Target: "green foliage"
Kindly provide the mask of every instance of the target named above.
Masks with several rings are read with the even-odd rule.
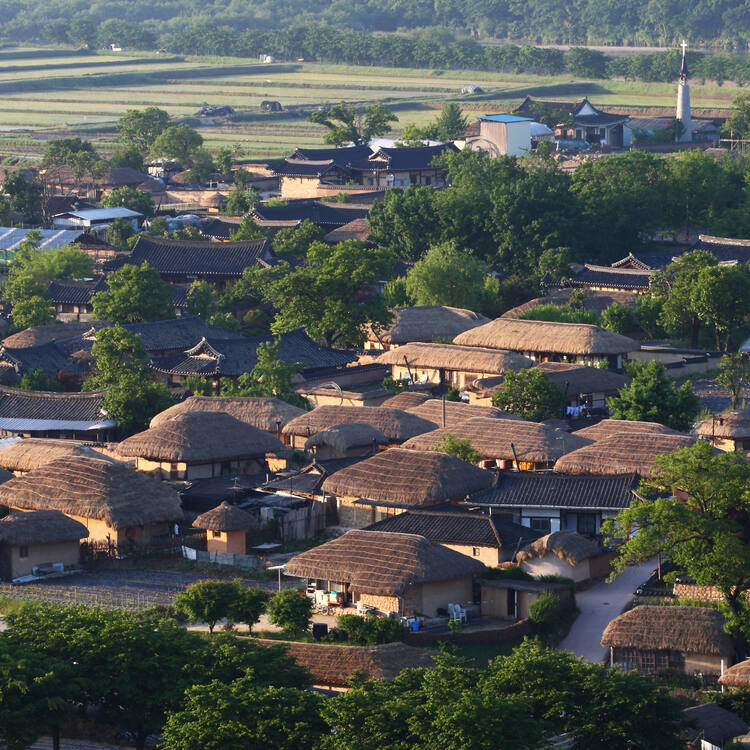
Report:
[[[356,615],[342,615],[337,618],[337,627],[347,632],[349,642],[356,645],[374,645],[402,640],[404,629],[400,620],[382,617],[363,617]]]
[[[197,395],[210,396],[214,395],[214,389],[210,380],[206,377],[194,374],[191,374],[184,377],[183,381],[186,388],[191,391],[192,395]]]
[[[415,304],[407,289],[406,280],[404,277],[389,280],[385,285],[383,293],[383,299],[388,308],[408,307]]]
[[[750,381],[750,357],[744,353],[734,353],[722,356],[719,365],[719,372],[716,378],[717,383],[727,389],[730,393],[732,397],[732,409],[737,409],[739,405],[744,386]]]
[[[407,389],[409,385],[409,381],[406,379],[395,380],[390,376],[386,376],[381,383],[381,386],[385,389],[397,393],[402,392]]]
[[[726,709],[737,715],[746,722],[750,721],[750,688],[745,687],[743,688],[733,688],[729,691],[722,693],[712,693],[711,700]],[[743,750],[740,745],[739,750]]]
[[[218,300],[218,293],[214,286],[204,280],[196,280],[191,283],[188,291],[187,302],[187,310],[190,315],[197,315],[205,321],[216,311]]]
[[[203,144],[203,138],[197,131],[185,124],[171,125],[162,130],[152,143],[150,149],[151,157],[159,159],[169,159],[179,161],[185,168],[193,167],[195,154]]]
[[[134,145],[126,145],[117,149],[108,160],[110,167],[121,167],[130,168],[142,172],[144,168],[143,156],[140,150]]]
[[[635,317],[633,309],[629,306],[614,302],[610,305],[602,312],[600,325],[605,328],[620,334],[626,334],[632,331],[635,326]]]
[[[165,218],[160,216],[155,216],[149,223],[148,234],[152,236],[168,236],[169,232],[167,222]]]
[[[117,125],[120,140],[126,146],[135,147],[141,155],[145,155],[151,150],[154,143],[169,126],[170,118],[167,112],[156,107],[148,107],[142,110],[129,110],[118,120]]]
[[[438,443],[431,449],[434,451],[449,454],[469,463],[476,464],[480,459],[478,452],[472,447],[470,439],[458,439],[450,433],[445,433]]]
[[[608,77],[606,66],[607,59],[603,53],[599,51],[583,47],[573,47],[568,50],[566,57],[566,69],[573,75],[579,77],[602,79]]]
[[[120,250],[128,250],[128,240],[133,237],[135,233],[130,220],[123,218],[117,218],[107,227],[106,234],[107,242]]]
[[[150,193],[125,186],[110,191],[101,201],[102,206],[109,207],[124,207],[142,214],[148,218],[153,217],[155,212],[155,208],[153,200]]]
[[[731,137],[737,139],[746,139],[750,138],[750,95],[746,93],[739,93],[733,101],[733,108],[731,116],[724,125],[722,130],[725,137]]]
[[[714,453],[709,443],[700,441],[673,454],[657,457],[654,474],[642,488],[643,499],[636,499],[631,506],[605,525],[604,534],[625,539],[612,563],[616,575],[628,566],[647,559],[657,552],[667,551],[676,569],[692,577],[698,585],[716,586],[722,597],[722,606],[732,633],[750,638],[750,609],[746,595],[750,587],[750,548],[746,542],[750,507],[750,466],[740,453]],[[638,534],[632,536],[628,531],[638,528]]]
[[[312,122],[324,126],[328,129],[323,138],[324,142],[337,146],[343,146],[350,143],[357,145],[368,143],[372,138],[382,136],[388,133],[391,129],[390,123],[398,121],[398,117],[380,102],[373,103],[367,107],[363,115],[359,115],[355,110],[347,106],[343,101],[324,110],[313,112],[308,119]]]
[[[599,325],[601,321],[599,316],[594,311],[578,310],[571,310],[570,307],[551,304],[542,304],[520,313],[519,318],[529,320],[548,321],[570,323],[581,323]]]
[[[203,580],[189,586],[175,598],[175,605],[178,610],[187,614],[192,621],[207,624],[212,634],[218,620],[227,619],[232,622],[244,622],[250,627],[259,619],[265,608],[267,597],[260,589],[244,588],[238,579],[230,582]]]
[[[215,166],[212,155],[206,149],[198,148],[193,151],[190,160],[190,179],[197,183],[204,183],[208,181],[215,170]]]
[[[321,228],[306,219],[297,227],[289,227],[280,229],[273,237],[273,250],[280,257],[304,258],[313,243],[322,241],[325,234]]]
[[[700,401],[693,391],[690,380],[678,386],[668,377],[665,366],[660,362],[654,360],[644,363],[632,363],[632,382],[620,389],[617,396],[607,399],[607,405],[612,418],[636,421],[646,421],[657,422],[681,431],[689,431],[700,411]]]
[[[144,261],[140,266],[128,264],[110,274],[107,279],[108,290],[95,293],[92,299],[93,313],[96,319],[117,323],[131,323],[170,319],[175,317],[169,284],[162,280],[157,270]]]
[[[565,404],[565,395],[547,376],[544,371],[535,367],[516,372],[507,371],[504,376],[503,388],[494,394],[492,400],[492,405],[506,410],[529,421],[541,421],[548,418],[557,417],[561,414]]]
[[[41,183],[35,180],[27,180],[22,170],[11,173],[6,172],[1,186],[2,192],[9,197],[9,208],[22,214],[30,220],[39,214],[40,202],[43,189]],[[7,222],[7,216],[3,219]]]
[[[254,188],[244,188],[236,184],[227,197],[227,201],[224,212],[226,215],[235,216],[243,215],[249,212],[260,200],[260,193]]]
[[[237,230],[229,233],[231,241],[246,240],[250,240],[268,236],[268,230],[260,227],[252,216],[249,215],[244,217]]]
[[[661,317],[664,300],[660,297],[649,293],[637,296],[636,305],[636,318],[639,326],[647,336],[653,339],[660,337],[664,332],[659,323]]]
[[[26,390],[47,391],[62,391],[63,387],[60,382],[48,376],[41,367],[29,371],[20,378],[18,384],[19,388]]]
[[[560,627],[563,617],[563,612],[560,600],[558,596],[551,592],[545,592],[538,597],[529,607],[529,618],[536,627],[540,633],[549,634],[553,633]]]
[[[216,153],[216,165],[218,170],[224,175],[229,175],[231,172],[233,161],[233,149],[227,146],[221,146]]]
[[[285,589],[273,595],[265,608],[270,622],[280,627],[285,631],[293,635],[306,631],[309,627],[312,611],[312,600],[302,592],[291,589]]]

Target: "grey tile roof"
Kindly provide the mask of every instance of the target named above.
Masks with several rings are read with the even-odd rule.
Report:
[[[650,283],[651,271],[643,271],[587,265],[573,277],[570,282],[572,286],[596,286],[615,287],[626,289],[648,290]]]
[[[147,352],[174,351],[184,350],[195,345],[202,337],[226,340],[231,339],[245,340],[240,333],[209,325],[197,316],[185,316],[169,320],[127,324],[122,326],[127,330],[140,335],[143,346]]]
[[[0,362],[12,366],[20,376],[36,369],[41,369],[48,377],[56,378],[61,369],[73,374],[79,374],[80,368],[69,356],[76,348],[67,351],[61,342],[50,342],[45,344],[17,349],[6,347],[0,348]]]
[[[54,303],[61,304],[88,304],[95,293],[106,289],[107,287],[104,276],[98,276],[90,280],[82,281],[66,280],[62,281],[58,280],[52,280],[49,284],[44,297]]]
[[[635,474],[628,474],[601,476],[576,476],[553,473],[548,474],[528,472],[501,472],[497,487],[471,495],[468,501],[472,503],[494,505],[509,507],[532,507],[594,509],[606,509],[617,510],[629,507],[633,499],[633,492],[639,484],[639,477]]]
[[[28,391],[0,386],[0,420],[9,419],[28,419],[91,422],[101,422],[105,417],[102,411],[105,392],[73,393],[51,393],[39,391]]]
[[[356,164],[357,168],[363,171],[367,171],[378,166],[378,162],[385,161],[385,168],[389,171],[400,171],[419,170],[433,168],[432,160],[446,152],[457,152],[458,150],[452,143],[433,146],[409,147],[397,148],[381,147],[371,156],[369,161]]]
[[[272,205],[258,204],[252,210],[253,216],[260,221],[301,221],[308,220],[317,225],[325,227],[338,227],[343,226],[355,219],[365,219],[369,212],[369,208],[365,206],[350,206],[346,204],[332,204],[304,199],[286,201],[284,205]]]

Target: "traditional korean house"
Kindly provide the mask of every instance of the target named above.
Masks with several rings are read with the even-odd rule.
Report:
[[[303,448],[307,439],[316,433],[344,423],[365,423],[378,429],[388,440],[390,444],[399,444],[418,434],[436,429],[436,423],[398,409],[383,407],[320,406],[293,419],[282,428],[282,435],[285,442],[293,448]]]
[[[463,390],[478,378],[503,374],[508,370],[516,371],[534,366],[532,359],[516,352],[499,350],[491,347],[469,346],[459,346],[455,344],[409,343],[387,351],[377,357],[378,364],[392,365],[392,377],[396,380],[407,380],[420,386],[453,387]]]
[[[259,344],[280,341],[277,356],[282,361],[302,366],[302,376],[313,376],[318,372],[324,372],[327,376],[357,360],[352,352],[323,347],[314,342],[301,328],[275,336],[224,338],[218,336],[209,338],[201,337],[191,347],[160,357],[153,357],[148,366],[163,376],[168,385],[180,385],[187,375],[199,375],[214,379],[218,390],[221,378],[236,378],[251,371],[257,363],[257,349]]]
[[[672,435],[685,436],[685,434],[659,423],[642,421],[613,419],[604,419],[590,426],[576,431],[575,435],[595,441],[606,439],[617,435],[635,433],[647,433],[657,435]]]
[[[324,230],[328,231],[345,226],[354,220],[365,220],[369,211],[369,207],[350,203],[328,203],[304,198],[288,200],[281,204],[256,204],[251,210],[251,215],[260,226],[271,228],[296,227],[305,221],[309,221]]]
[[[468,440],[481,459],[481,465],[490,468],[498,467],[509,469],[515,467],[522,471],[550,471],[561,456],[590,444],[590,441],[547,425],[515,419],[503,419],[479,416],[453,423],[446,428],[442,428],[416,436],[403,444],[404,448],[426,451],[435,450],[448,433],[458,440]]]
[[[25,438],[15,440],[9,445],[0,449],[0,480],[4,477],[3,472],[9,472],[13,475],[20,476],[36,469],[54,460],[71,456],[80,456],[98,458],[105,458],[105,454],[96,449],[102,446],[78,440],[49,439],[39,438]]]
[[[494,478],[490,472],[467,463],[453,456],[432,451],[422,451],[399,448],[390,448],[331,475],[323,482],[322,491],[336,497],[339,525],[351,528],[364,528],[388,516],[396,515],[410,509],[425,507],[451,501],[460,501],[470,494],[490,487]]]
[[[635,268],[616,268],[591,264],[585,264],[583,268],[579,271],[565,283],[569,286],[603,292],[634,292],[638,294],[643,294],[649,290],[651,277],[654,272],[650,270],[643,270]]]
[[[401,409],[407,411],[433,398],[429,393],[418,391],[403,391],[392,396],[381,404],[382,407]]]
[[[715,703],[707,703],[689,708],[683,710],[684,715],[693,726],[685,732],[690,742],[689,747],[695,750],[721,750],[725,748],[741,746],[750,728],[747,723],[736,714]]]
[[[610,563],[613,554],[604,550],[599,544],[574,531],[555,531],[537,539],[521,549],[516,556],[521,568],[536,578],[547,576],[560,576],[572,579],[577,583],[587,582],[593,579],[604,578],[611,572]]]
[[[183,520],[178,494],[165,484],[114,461],[78,456],[69,456],[56,459],[22,476],[13,478],[0,486],[0,504],[22,511],[41,510],[56,510],[81,523],[88,529],[89,542],[106,545],[113,550],[126,549],[133,545],[144,546],[162,543],[168,538],[174,523]]]
[[[339,425],[335,425],[327,429],[314,434],[305,442],[305,450],[313,452],[316,458],[322,460],[334,458],[361,457],[369,456],[378,452],[380,446],[387,446],[390,440],[377,428],[365,423],[346,423]]]
[[[88,530],[84,525],[56,510],[44,510],[28,512],[13,512],[0,519],[0,580],[11,580],[30,575],[41,569],[47,572],[61,572],[76,565],[80,558],[80,539],[88,537]]]
[[[431,146],[405,147],[391,148],[382,146],[376,147],[368,157],[350,166],[357,182],[365,186],[379,189],[395,187],[406,187],[412,185],[424,185],[438,188],[445,187],[446,166],[435,165],[435,160],[446,153],[455,153],[459,150],[451,143]]]
[[[473,405],[463,401],[454,401],[432,398],[405,410],[410,413],[433,422],[441,427],[453,428],[460,424],[477,418],[522,421],[522,419],[504,410],[490,406]],[[492,427],[499,427],[497,424]]]
[[[255,520],[249,513],[224,501],[219,506],[200,515],[194,520],[192,525],[196,528],[206,530],[207,551],[210,552],[245,555],[247,551],[247,531],[252,528],[257,528]]]
[[[750,659],[746,659],[730,667],[723,672],[719,679],[720,684],[730,688],[745,689],[750,688]]]
[[[499,318],[460,334],[454,339],[454,343],[466,347],[478,347],[517,352],[538,362],[559,361],[597,365],[602,364],[613,370],[621,369],[628,353],[639,350],[641,345],[631,339],[595,325],[553,322],[504,318]]]
[[[282,443],[274,436],[222,412],[187,412],[162,422],[119,443],[116,448],[117,454],[125,459],[134,459],[135,469],[162,479],[187,480],[237,474],[256,474],[264,470],[266,454],[284,449]]]
[[[545,580],[534,580],[507,578],[496,579],[482,578],[479,582],[481,590],[481,617],[504,620],[511,620],[528,619],[531,605],[543,595],[551,593],[560,599],[563,608],[568,609],[575,607],[573,594],[568,584]]]
[[[636,671],[648,674],[671,672],[690,676],[696,674],[719,676],[733,661],[734,648],[730,638],[725,631],[723,615],[717,609],[685,606],[656,606],[640,605],[614,618],[605,629],[600,644],[610,647],[610,664],[619,666],[628,671]]]
[[[715,256],[720,264],[734,265],[735,264],[744,265],[750,262],[750,240],[719,237],[708,235],[699,235],[698,240],[688,247],[683,247],[672,252],[630,254],[612,264],[613,268],[622,268],[643,269],[651,271],[662,269],[676,260],[685,253],[698,249],[704,250]]]
[[[84,439],[101,442],[111,439],[116,429],[116,422],[108,417],[102,408],[106,392],[98,391],[82,393],[64,393],[40,391],[28,391],[0,386],[0,435],[5,436]]]
[[[396,308],[392,310],[393,320],[385,330],[375,330],[369,327],[364,345],[365,350],[390,350],[406,344],[418,342],[431,343],[436,339],[452,339],[460,333],[490,321],[484,316],[465,309],[434,305]]]
[[[367,242],[370,235],[370,229],[366,218],[355,218],[345,224],[337,227],[327,232],[323,239],[326,243],[334,245],[341,242],[352,240]]]
[[[430,540],[481,562],[488,567],[496,567],[502,562],[510,561],[520,547],[538,538],[539,534],[527,527],[508,521],[501,516],[472,512],[457,506],[451,510],[415,510],[388,517],[366,528],[366,530],[420,535]]]
[[[503,516],[542,534],[560,531],[574,531],[586,537],[594,537],[599,534],[603,520],[615,517],[620,511],[629,508],[640,482],[639,477],[634,473],[597,476],[570,476],[554,473],[512,472],[506,471],[501,473],[496,484],[489,489],[472,494],[466,501],[468,505],[487,508],[491,513]]]
[[[703,439],[707,440],[715,447],[724,451],[750,451],[750,409],[740,409],[717,415],[713,415],[699,424],[695,431]]]
[[[286,564],[285,574],[307,579],[310,587],[341,592],[347,603],[367,605],[385,613],[411,614],[435,617],[452,602],[464,606],[473,602],[473,579],[486,569],[482,563],[417,535],[358,530],[353,530],[329,542],[297,555]]]

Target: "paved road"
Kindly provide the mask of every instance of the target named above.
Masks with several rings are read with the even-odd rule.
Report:
[[[572,652],[577,656],[593,663],[601,663],[608,654],[608,649],[600,645],[601,636],[608,623],[623,611],[632,599],[632,595],[638,585],[647,580],[656,565],[655,559],[641,565],[630,568],[611,583],[602,582],[576,594],[577,605],[580,613],[559,648]]]

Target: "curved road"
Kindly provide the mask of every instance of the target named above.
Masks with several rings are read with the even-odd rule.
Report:
[[[608,623],[622,612],[630,602],[636,587],[647,580],[656,566],[656,560],[650,560],[640,565],[629,568],[611,583],[600,582],[583,591],[576,592],[576,602],[580,613],[574,622],[567,636],[559,645],[560,649],[569,651],[589,662],[600,663],[608,656],[608,649],[600,645],[601,637]]]

